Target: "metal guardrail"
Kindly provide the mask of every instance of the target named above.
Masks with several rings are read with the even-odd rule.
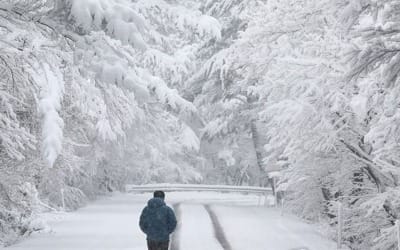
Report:
[[[152,192],[156,190],[170,191],[204,191],[225,192],[248,193],[262,194],[267,195],[272,194],[272,188],[265,187],[243,186],[216,185],[205,185],[183,184],[158,184],[136,185],[132,185],[128,184],[126,187],[126,192]]]

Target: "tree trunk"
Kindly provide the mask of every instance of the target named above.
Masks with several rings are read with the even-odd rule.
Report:
[[[257,130],[257,126],[255,120],[252,120],[250,125],[251,135],[255,153],[257,164],[259,171],[259,177],[258,184],[263,186],[264,182],[264,177],[265,179],[267,175],[263,165],[262,148],[260,137],[260,136]]]

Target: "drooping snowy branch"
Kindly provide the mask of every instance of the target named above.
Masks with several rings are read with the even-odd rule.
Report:
[[[51,66],[47,64],[43,64],[43,66],[38,68],[38,71],[32,74],[33,79],[37,82],[41,89],[39,105],[39,112],[43,120],[42,125],[43,155],[50,167],[53,167],[54,163],[61,152],[63,140],[63,130],[64,124],[63,120],[60,116],[61,108],[64,92],[64,81],[62,73],[59,71],[51,68]]]

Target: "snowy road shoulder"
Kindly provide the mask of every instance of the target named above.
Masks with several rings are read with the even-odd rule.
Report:
[[[9,250],[89,250],[146,250],[146,245],[145,236],[138,228],[138,217],[145,203],[145,199],[123,194],[119,194],[112,197],[106,197],[99,200],[90,205],[75,212],[69,213],[61,220],[49,222],[52,228],[51,233],[37,233],[17,244],[4,249]]]
[[[336,244],[332,241],[327,239],[320,234],[314,227],[291,216],[281,216],[279,211],[274,209],[266,209],[265,207],[213,206],[211,207],[218,217],[222,227],[224,228],[227,239],[228,238],[233,249],[248,250],[290,250],[295,249],[318,250],[336,250]]]

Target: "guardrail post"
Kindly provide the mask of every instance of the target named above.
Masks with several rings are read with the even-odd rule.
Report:
[[[263,194],[259,194],[258,197],[258,206],[261,206],[262,204],[262,200]]]
[[[337,249],[341,249],[342,247],[342,236],[343,218],[343,206],[341,202],[339,202],[338,205],[338,211],[337,216],[338,220],[337,237]]]
[[[397,231],[396,229],[397,233],[396,231],[397,235],[397,240],[398,250],[400,250],[400,220],[397,220],[396,223],[396,227]]]
[[[273,188],[274,194],[273,193],[274,197],[275,206],[277,209],[279,205],[278,203],[278,199],[276,185],[276,178],[274,177],[272,177],[273,184]]]
[[[266,191],[264,194],[264,206],[269,206],[268,201],[269,192]]]

